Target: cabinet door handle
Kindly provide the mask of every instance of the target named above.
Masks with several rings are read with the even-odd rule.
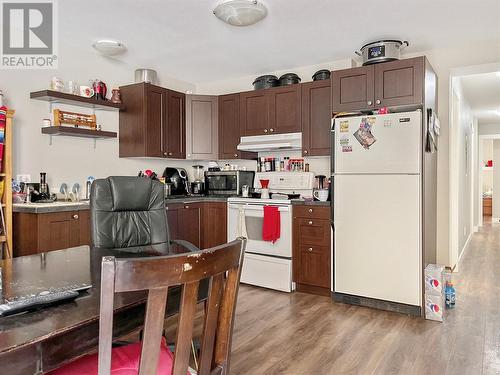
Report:
[[[368,101],[367,104],[367,105],[371,106],[372,105],[372,101]]]
[[[303,151],[304,154],[308,154],[308,151],[306,150]]]
[[[310,207],[308,210],[309,213],[312,213],[313,211],[312,207],[311,209]]]
[[[264,133],[267,133],[268,131],[268,129],[264,129]]]
[[[308,224],[311,225],[313,224],[313,221],[309,221]]]
[[[167,156],[167,152],[163,152],[163,155],[166,156]]]
[[[187,154],[187,157],[190,158],[191,158],[191,154]]]
[[[308,252],[312,252],[313,250],[313,248],[311,247],[307,249]]]
[[[238,157],[238,154],[234,154],[234,157]]]
[[[187,205],[183,208],[188,209],[189,209],[189,206]]]
[[[168,156],[172,156],[172,152],[168,152]]]
[[[79,216],[78,214],[74,214],[73,216],[72,214],[72,218],[76,220],[80,217]]]
[[[381,104],[381,100],[377,99],[376,102],[377,105]]]
[[[272,128],[270,128],[270,132],[274,132],[274,129]]]

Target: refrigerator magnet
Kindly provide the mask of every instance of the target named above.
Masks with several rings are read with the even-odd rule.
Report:
[[[340,121],[340,129],[339,129],[341,133],[344,133],[349,132],[349,121],[343,120],[345,121]]]
[[[353,134],[360,144],[364,148],[368,150],[372,144],[376,142],[376,139],[371,132],[372,126],[375,120],[375,117],[369,117],[367,118],[362,118],[360,126],[358,130]]]
[[[350,139],[345,135],[343,135],[339,141],[340,145],[344,146],[348,146],[350,142]]]
[[[348,145],[344,146],[342,146],[342,151],[343,153],[348,152],[352,152],[352,146]]]

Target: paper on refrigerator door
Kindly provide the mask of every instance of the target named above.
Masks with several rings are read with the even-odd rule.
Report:
[[[363,147],[364,149],[368,150],[376,141],[376,139],[372,133],[372,127],[375,123],[376,119],[375,117],[362,117],[361,122],[359,127],[353,135]]]

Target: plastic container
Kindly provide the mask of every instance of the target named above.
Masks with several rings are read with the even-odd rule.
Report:
[[[453,308],[455,307],[456,297],[456,291],[451,282],[447,282],[446,284],[445,291],[445,302],[446,308]]]

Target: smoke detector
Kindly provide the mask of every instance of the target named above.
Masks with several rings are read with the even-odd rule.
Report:
[[[104,40],[99,40],[93,43],[92,47],[101,54],[107,56],[114,56],[122,53],[126,51],[125,45],[121,42],[115,40],[108,39]]]
[[[221,3],[215,8],[213,12],[215,16],[226,23],[235,26],[248,26],[256,23],[266,17],[267,13],[267,8],[262,3],[255,0],[229,0]]]

